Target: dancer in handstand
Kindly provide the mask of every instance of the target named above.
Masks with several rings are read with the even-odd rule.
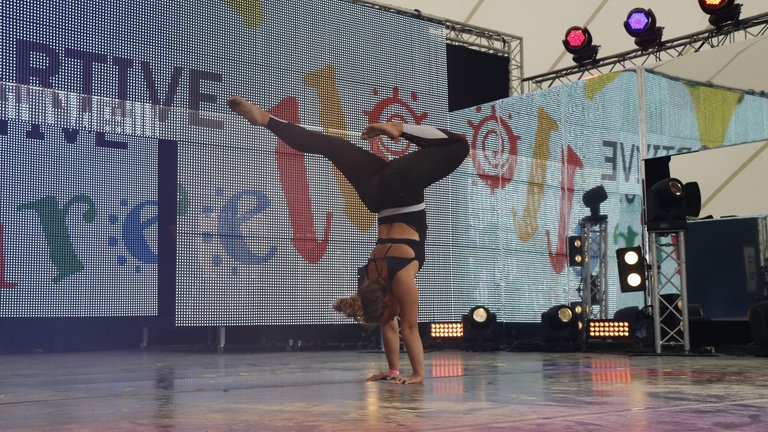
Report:
[[[371,212],[378,213],[377,240],[365,267],[365,280],[353,296],[335,300],[334,309],[362,322],[380,324],[383,344],[389,370],[369,376],[368,380],[388,380],[403,384],[423,382],[424,376],[424,352],[418,328],[418,291],[415,277],[425,262],[425,242],[427,229],[424,192],[427,187],[452,173],[468,155],[469,147],[465,137],[446,130],[427,126],[398,123],[377,123],[366,126],[360,137],[365,140],[383,135],[395,140],[403,137],[421,148],[396,159],[388,161],[344,139],[315,132],[273,117],[259,107],[238,96],[232,96],[227,101],[228,107],[254,125],[266,127],[286,144],[299,152],[322,155],[335,165],[355,189],[362,202]],[[406,376],[399,374],[399,360],[400,332],[413,372]]]

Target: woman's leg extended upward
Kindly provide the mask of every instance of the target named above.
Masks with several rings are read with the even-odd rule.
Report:
[[[404,125],[404,132],[401,136],[422,148],[391,161],[382,175],[382,183],[395,190],[406,190],[425,189],[432,184],[446,177],[458,168],[466,158],[469,152],[469,145],[463,136],[449,131],[422,126]],[[416,134],[422,132],[434,136],[430,138],[425,138]]]
[[[355,189],[363,202],[372,211],[376,211],[375,195],[376,187],[371,187],[378,175],[389,165],[386,161],[372,153],[344,139],[308,130],[300,126],[277,119],[241,97],[233,96],[228,100],[228,104],[232,110],[241,115],[253,124],[266,127],[287,145],[296,150],[303,153],[316,154],[323,156],[336,166]]]
[[[411,125],[402,125],[403,130],[402,137],[418,145],[421,149],[388,162],[372,153],[344,139],[308,130],[299,126],[272,117],[265,111],[239,96],[233,96],[227,102],[231,109],[245,118],[252,124],[265,126],[287,145],[300,152],[321,155],[333,163],[348,180],[355,189],[363,202],[373,212],[379,211],[382,200],[381,193],[407,195],[421,191],[430,185],[449,175],[461,164],[468,154],[470,148],[464,136],[448,131],[425,126]]]

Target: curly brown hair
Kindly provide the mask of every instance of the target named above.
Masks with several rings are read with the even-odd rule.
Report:
[[[367,280],[364,284],[360,286],[356,294],[346,298],[340,298],[335,301],[333,306],[334,310],[344,313],[347,316],[366,323],[378,323],[387,308],[386,296],[391,292],[391,284],[383,280],[377,279],[375,280]]]

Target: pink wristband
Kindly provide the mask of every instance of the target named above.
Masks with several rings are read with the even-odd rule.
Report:
[[[395,375],[399,375],[399,370],[395,369],[390,369],[389,372]]]

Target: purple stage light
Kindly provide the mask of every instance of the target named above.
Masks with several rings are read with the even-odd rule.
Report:
[[[628,25],[632,30],[640,32],[646,29],[651,21],[645,11],[640,12],[634,12],[630,14],[627,20]]]
[[[663,32],[663,27],[657,27],[655,15],[651,9],[637,8],[633,8],[628,14],[624,24],[625,29],[630,36],[635,38],[635,44],[642,49],[648,49],[660,45]]]
[[[650,9],[638,8],[633,8],[628,14],[624,24],[625,29],[630,36],[634,37],[638,37],[646,35],[653,31],[656,27],[656,18],[654,13]]]

